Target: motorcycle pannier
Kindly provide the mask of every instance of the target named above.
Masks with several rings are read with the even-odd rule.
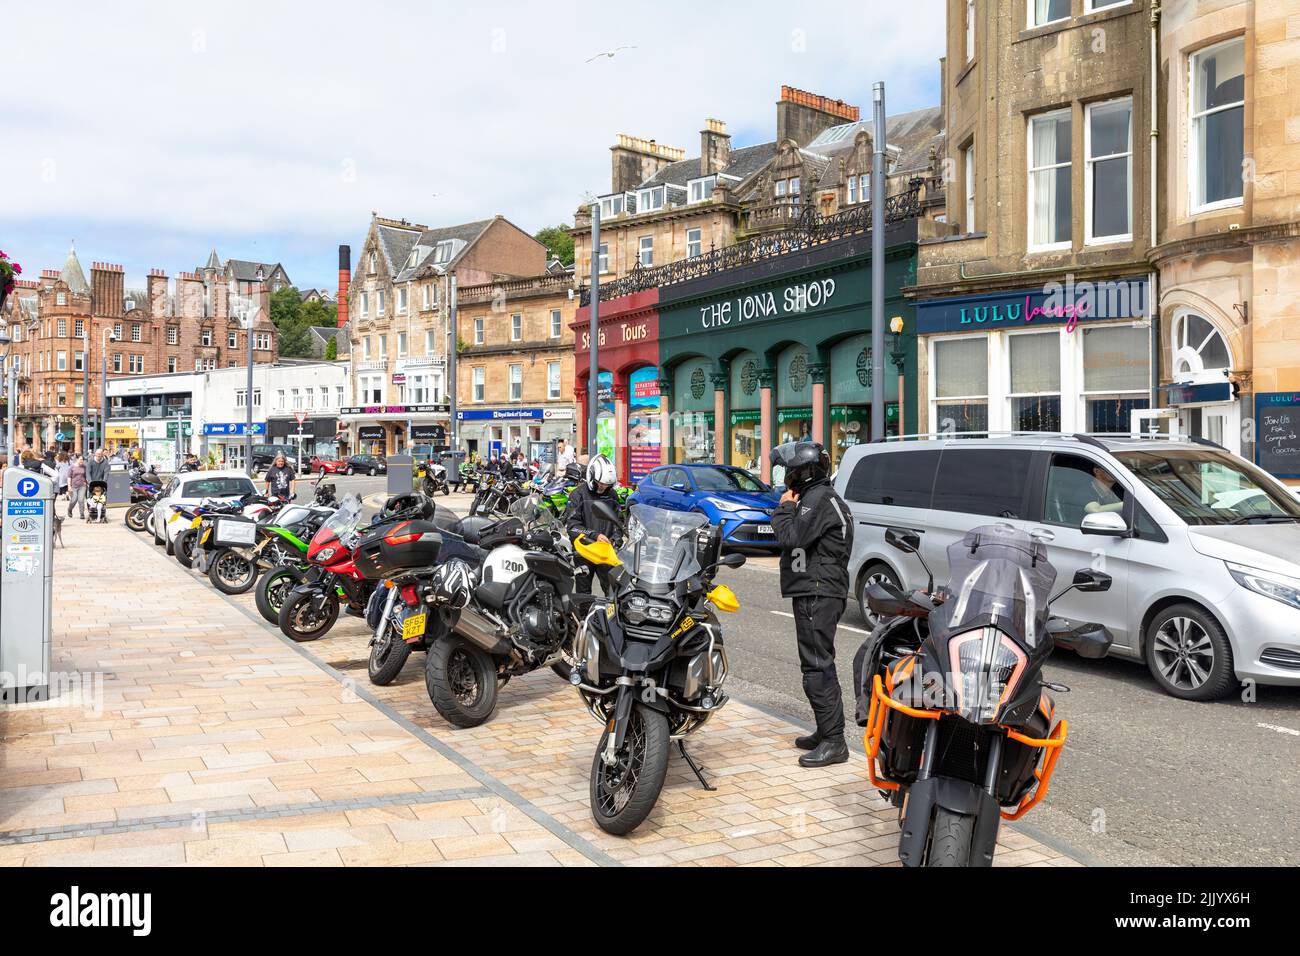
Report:
[[[419,520],[398,523],[384,533],[378,540],[375,561],[381,577],[403,570],[435,566],[438,562],[442,542],[441,529],[432,521]],[[368,543],[362,548],[362,552],[370,552],[372,546]],[[359,553],[356,564],[361,567],[362,557]],[[371,577],[367,570],[366,576]]]

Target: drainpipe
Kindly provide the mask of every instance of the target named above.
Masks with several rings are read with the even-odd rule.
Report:
[[[1160,0],[1154,0],[1150,13],[1150,134],[1149,138],[1150,190],[1150,247],[1153,251],[1159,242],[1158,219],[1158,158],[1159,122],[1158,84],[1159,68],[1159,31],[1161,12]],[[1153,411],[1158,405],[1158,389],[1161,353],[1158,296],[1158,272],[1154,268],[1149,272],[1148,287],[1148,307],[1150,342],[1150,383],[1149,406]]]

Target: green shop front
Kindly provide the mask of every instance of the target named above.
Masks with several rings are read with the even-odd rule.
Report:
[[[789,252],[658,288],[660,394],[669,398],[661,412],[670,462],[712,461],[744,468],[772,481],[767,452],[780,443],[808,438],[825,444],[836,467],[848,447],[870,440],[872,384],[870,232],[864,232],[813,245],[792,244]],[[912,221],[892,224],[887,233],[884,316],[902,332],[886,331],[885,379],[886,433],[895,435],[916,425],[914,308],[899,290],[914,282],[916,222]]]

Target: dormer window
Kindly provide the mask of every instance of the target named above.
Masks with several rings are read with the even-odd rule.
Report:
[[[416,265],[418,258],[418,248],[416,249],[412,249],[407,261],[407,268],[411,268]]]
[[[707,201],[711,198],[717,179],[715,175],[692,180],[688,184],[689,200],[691,204]]]
[[[635,211],[635,205],[628,194],[621,193],[608,196],[600,197],[599,202],[600,215],[602,220],[611,219],[625,213],[631,213]]]
[[[642,212],[649,212],[658,210],[663,208],[665,203],[665,187],[657,186],[641,190],[637,193],[637,211]]]

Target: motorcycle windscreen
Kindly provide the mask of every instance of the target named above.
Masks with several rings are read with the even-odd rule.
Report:
[[[1042,641],[1051,639],[1045,634],[1049,599],[1056,576],[1055,568],[1049,563],[1044,546],[1026,533],[1006,524],[976,527],[947,549],[951,575],[947,598],[930,616],[931,631],[942,637],[975,627],[996,627],[1026,647],[1032,648]]]
[[[699,513],[671,511],[642,504],[633,505],[627,524],[627,540],[617,555],[637,579],[648,584],[668,584],[687,579],[702,571],[698,558],[697,538],[708,525],[707,519]]]
[[[330,516],[313,537],[311,543],[313,547],[335,539],[341,539],[349,534],[359,526],[362,513],[362,503],[359,495],[353,493],[345,497],[337,510]]]

